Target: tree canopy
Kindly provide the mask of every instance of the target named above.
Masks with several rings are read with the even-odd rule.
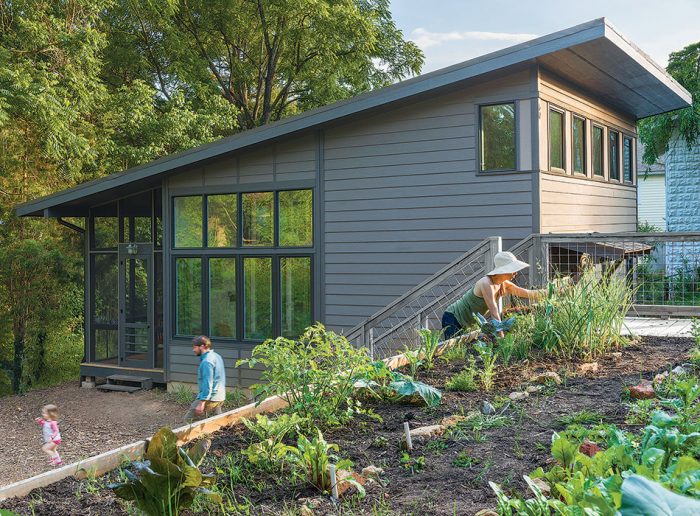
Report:
[[[700,139],[700,42],[686,46],[682,50],[670,54],[667,72],[692,94],[693,102],[691,107],[659,115],[642,120],[639,124],[640,139],[645,146],[643,161],[648,164],[655,164],[660,157],[668,151],[669,144],[676,135],[690,147]]]
[[[10,381],[15,392],[31,384],[38,373],[33,357],[42,357],[53,332],[74,333],[76,310],[82,310],[79,236],[50,222],[19,219],[13,214],[16,204],[112,173],[381,86],[419,72],[423,59],[422,52],[397,29],[385,0],[0,0],[0,250],[0,390]],[[35,298],[48,287],[53,292],[38,303]]]

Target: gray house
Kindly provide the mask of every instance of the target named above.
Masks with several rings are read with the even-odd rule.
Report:
[[[24,204],[16,208],[20,216],[85,218],[86,337],[81,376],[90,377],[122,373],[144,375],[161,382],[194,382],[196,361],[189,344],[193,334],[209,334],[227,362],[230,385],[249,386],[258,372],[233,368],[234,360],[248,356],[256,343],[267,337],[296,334],[316,319],[337,330],[346,330],[380,309],[486,237],[499,234],[508,244],[535,232],[635,230],[636,222],[636,122],[640,118],[687,106],[691,95],[602,18],[197,148]]]

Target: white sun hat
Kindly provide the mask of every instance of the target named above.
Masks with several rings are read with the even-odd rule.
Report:
[[[513,273],[529,267],[529,264],[526,263],[519,260],[510,252],[506,251],[502,251],[497,253],[494,258],[494,262],[495,268],[486,274],[489,276],[492,275]]]

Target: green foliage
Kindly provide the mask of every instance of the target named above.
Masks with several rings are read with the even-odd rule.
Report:
[[[477,370],[481,384],[485,391],[489,391],[493,388],[494,382],[494,378],[496,371],[496,363],[498,356],[493,347],[493,344],[484,342],[477,342],[475,345],[475,349],[479,355],[482,361],[482,368]]]
[[[604,416],[596,411],[591,411],[587,409],[582,409],[580,411],[564,415],[557,418],[556,420],[558,424],[565,426],[573,424],[579,424],[581,425],[598,423],[604,420]]]
[[[179,514],[180,510],[191,506],[196,495],[204,496],[216,504],[221,502],[220,496],[206,489],[214,484],[216,479],[213,474],[205,474],[200,471],[199,467],[211,444],[209,440],[200,440],[188,450],[178,447],[176,435],[168,428],[161,428],[150,441],[143,462],[132,462],[137,474],[124,470],[129,481],[108,486],[121,498],[132,501],[147,514],[154,516]]]
[[[453,461],[452,464],[454,467],[463,468],[470,468],[481,461],[477,458],[473,457],[468,454],[466,450],[462,450]]]
[[[420,354],[425,365],[428,369],[432,369],[434,364],[434,360],[444,332],[440,330],[420,329],[419,332],[421,343],[419,350]]]
[[[338,459],[330,452],[334,451],[337,453],[339,449],[337,444],[330,444],[325,441],[319,429],[316,436],[311,441],[305,435],[300,435],[297,443],[297,447],[291,449],[291,453],[299,474],[307,481],[322,492],[330,492],[332,487],[329,470],[330,459]],[[350,469],[352,463],[347,460],[336,461],[336,467],[339,469]],[[362,486],[348,479],[356,487],[364,492]]]
[[[637,400],[629,404],[629,409],[625,419],[625,424],[645,425],[649,423],[652,414],[656,409],[657,401],[654,399],[650,399],[646,400]]]
[[[548,285],[546,298],[539,304],[534,306],[530,314],[521,316],[518,323],[527,318],[532,319],[524,325],[533,329],[531,336],[531,347],[569,359],[580,357],[591,359],[607,352],[624,342],[621,332],[623,328],[624,318],[632,303],[633,293],[625,279],[610,275],[598,276],[592,267],[584,267],[577,282],[565,288],[555,288],[554,282]]]
[[[301,429],[305,425],[305,421],[296,414],[282,414],[273,419],[263,415],[256,415],[256,422],[244,418],[243,422],[254,437],[254,442],[241,452],[248,459],[250,463],[256,467],[269,472],[282,472],[288,455],[292,452],[293,448],[284,444],[284,440],[287,436],[294,437]]]
[[[650,117],[640,121],[639,126],[639,132],[640,138],[645,147],[643,159],[646,164],[654,164],[665,153],[669,150],[669,144],[677,134],[680,144],[684,143],[690,147],[695,144],[700,136],[700,42],[689,45],[679,51],[670,54],[667,70],[671,76],[675,79],[692,94],[693,98],[692,106],[682,109]]]
[[[448,347],[444,351],[441,355],[440,358],[447,362],[452,362],[462,360],[466,360],[468,353],[467,345],[461,344],[452,345]]]
[[[475,358],[470,357],[470,362],[464,369],[449,379],[445,384],[445,388],[450,391],[458,391],[467,392],[476,391],[478,387],[475,379],[479,372],[476,368]]]
[[[659,484],[638,475],[632,475],[623,482],[622,489],[622,500],[620,510],[621,516],[642,516],[650,514],[662,516],[668,516],[684,514],[700,514],[700,501],[678,495],[664,488]]]
[[[358,377],[355,382],[355,387],[376,398],[392,401],[407,397],[419,397],[430,407],[439,405],[442,395],[440,391],[429,385],[415,380],[408,376],[389,369],[385,362],[378,361],[371,364],[371,366],[362,377]]]
[[[420,473],[425,467],[426,462],[424,456],[419,456],[413,457],[407,452],[403,452],[399,460],[400,463],[403,468],[409,471],[412,475]]]
[[[423,365],[423,361],[421,358],[420,350],[413,350],[406,346],[403,351],[404,356],[405,356],[408,363],[408,370],[411,377],[415,377],[417,374],[419,368]]]
[[[366,349],[357,349],[348,342],[346,338],[327,330],[321,323],[308,328],[297,341],[282,337],[267,340],[253,349],[252,358],[238,361],[237,366],[247,365],[252,367],[259,364],[265,368],[261,376],[262,383],[252,387],[258,399],[277,394],[289,403],[287,410],[318,426],[332,426],[344,424],[359,410],[359,402],[354,399],[354,379],[366,376],[372,368]]]

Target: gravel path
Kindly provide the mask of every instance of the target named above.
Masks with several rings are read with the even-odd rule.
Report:
[[[34,419],[41,416],[41,406],[51,403],[58,406],[60,413],[60,427],[62,442],[59,451],[65,463],[71,463],[150,436],[159,428],[166,425],[173,427],[181,424],[186,408],[168,399],[163,390],[141,391],[132,394],[116,392],[103,392],[96,389],[82,389],[77,382],[70,382],[55,387],[30,392],[24,395],[0,397],[0,432],[3,442],[3,452],[0,456],[0,485],[6,485],[46,471],[51,468],[41,448],[41,429]]]

